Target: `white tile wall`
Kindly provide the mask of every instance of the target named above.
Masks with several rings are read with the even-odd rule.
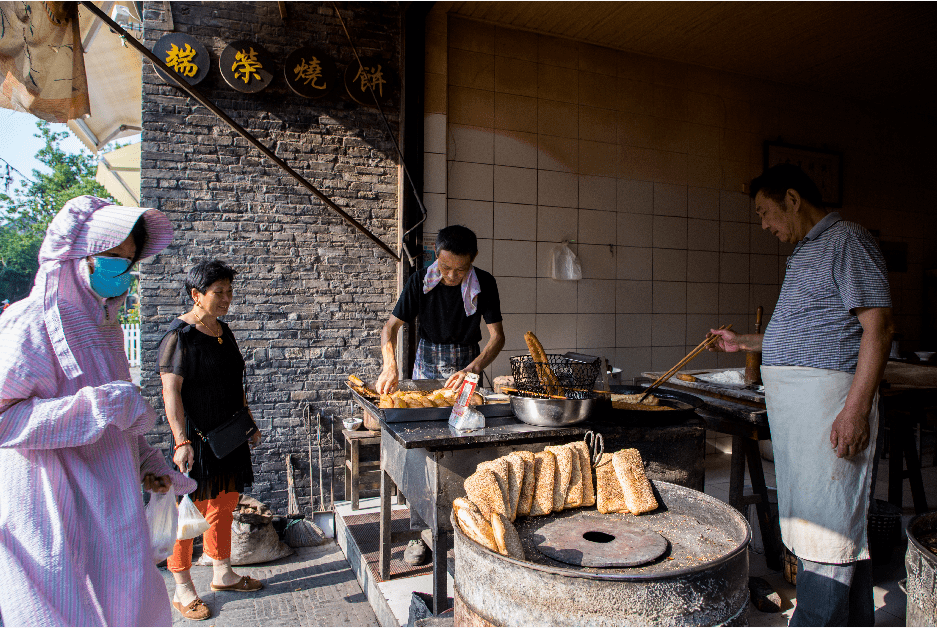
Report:
[[[614,212],[588,209],[579,209],[579,242],[583,244],[599,244],[614,245],[616,241],[617,219],[618,214]]]
[[[449,129],[448,152],[447,156],[450,161],[472,162],[484,164],[494,164],[494,134],[492,129],[459,125],[450,125]]]
[[[519,131],[500,131],[494,134],[494,164],[536,169],[538,160],[538,142],[536,133],[527,133]]]
[[[529,313],[537,311],[537,278],[500,276],[496,277],[501,305],[502,314],[510,313],[515,314]]]
[[[653,223],[654,217],[650,215],[640,214],[618,213],[617,220],[617,243],[622,246],[637,247],[647,246],[653,242]]]
[[[568,207],[555,207],[540,205],[537,210],[537,239],[542,242],[553,242],[574,241],[578,239],[578,210]]]
[[[536,278],[537,294],[536,313],[564,313],[575,314],[578,309],[578,288],[581,283],[576,281],[556,280],[549,278]]]
[[[744,187],[762,168],[761,141],[781,135],[807,145],[826,144],[840,136],[859,147],[859,138],[879,136],[881,123],[844,106],[849,115],[805,111],[759,94],[777,91],[766,83],[450,16],[446,60],[427,59],[427,115],[425,119],[424,199],[429,213],[423,229],[432,234],[448,223],[469,225],[479,236],[478,266],[498,276],[508,345],[489,370],[492,375],[509,373],[509,356],[526,353],[522,332],[533,330],[550,353],[572,350],[603,352],[630,378],[642,371],[669,369],[713,327],[729,323],[742,333],[752,327],[755,307],[762,304],[770,317],[783,279],[785,258],[793,249],[762,230]],[[854,205],[841,210],[848,217],[880,230],[891,240],[908,240],[914,269],[908,274],[892,274],[898,307],[920,307],[919,285],[925,254],[918,210],[902,206],[867,182],[881,171],[874,144],[865,141],[863,153],[849,152],[846,195]],[[552,250],[565,239],[580,259],[584,280],[565,282],[551,280]],[[694,368],[740,366],[741,356],[707,353],[695,359]],[[918,311],[897,315],[907,325],[919,321]],[[900,152],[895,149],[888,159],[899,164]]]
[[[493,203],[489,201],[478,201],[459,199],[450,199],[448,205],[448,218],[449,224],[456,224],[465,226],[473,230],[478,238],[484,238],[489,239],[493,237]]]
[[[655,314],[664,313],[685,313],[687,310],[687,282],[658,281],[654,282],[653,293],[653,311]]]
[[[565,207],[578,207],[578,176],[572,173],[541,170],[537,177],[537,203],[542,206]]]
[[[494,239],[493,244],[493,263],[498,275],[504,276],[527,277],[536,277],[536,243],[528,241],[506,240]]]
[[[584,175],[579,177],[579,204],[580,208],[617,212],[616,195],[617,180],[613,177],[589,176]]]
[[[618,279],[634,280],[645,280],[650,281],[653,277],[653,249],[649,247],[617,247],[617,259],[618,257],[617,276]]]
[[[489,201],[493,200],[493,165],[474,163],[450,161],[448,177],[448,194],[450,199],[484,200]]]
[[[578,312],[582,313],[605,314],[615,314],[616,310],[616,281],[603,279],[584,279],[577,282],[567,282],[578,284]]]
[[[533,205],[502,203],[495,202],[494,207],[494,233],[498,234],[499,239],[511,239],[537,241],[537,207]]]
[[[520,168],[496,165],[494,169],[494,200],[503,203],[516,203],[534,205],[537,201],[537,170],[529,168]]]
[[[652,289],[653,283],[648,281],[616,280],[616,312],[620,314],[623,313],[651,313],[653,305]]]

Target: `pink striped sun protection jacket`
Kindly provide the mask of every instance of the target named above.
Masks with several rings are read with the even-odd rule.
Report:
[[[143,257],[159,253],[172,239],[170,220],[157,210],[114,206],[99,198],[84,196],[69,201],[50,223],[39,256],[40,267],[30,296],[10,306],[0,317],[0,614],[5,625],[171,625],[171,614],[166,588],[152,560],[141,489],[144,474],[170,475],[177,495],[194,491],[195,482],[170,469],[162,453],[148,445],[143,435],[154,426],[157,416],[131,380],[117,313],[126,295],[103,300],[91,291],[84,259],[122,244],[141,215],[148,229]]]

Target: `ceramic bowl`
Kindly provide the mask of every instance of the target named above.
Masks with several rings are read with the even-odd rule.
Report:
[[[358,430],[362,426],[363,420],[360,418],[347,418],[343,420],[343,424],[346,429],[351,431]]]
[[[934,357],[935,353],[934,351],[916,351],[915,354],[919,359],[920,361],[924,362],[928,362]]]

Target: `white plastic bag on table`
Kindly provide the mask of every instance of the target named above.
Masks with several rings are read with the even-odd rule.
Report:
[[[486,428],[486,420],[484,415],[473,406],[468,406],[462,414],[450,416],[449,425],[458,431],[468,431]]]
[[[171,490],[165,493],[151,493],[145,512],[150,535],[152,554],[155,562],[160,562],[172,554],[177,532],[177,508],[174,494]]]
[[[558,280],[578,280],[582,279],[582,275],[581,264],[573,251],[568,247],[568,243],[565,242],[553,248],[552,255],[552,278]]]
[[[204,533],[210,526],[210,525],[188,495],[184,495],[178,505],[178,519],[177,534],[176,539],[181,540],[192,539]]]

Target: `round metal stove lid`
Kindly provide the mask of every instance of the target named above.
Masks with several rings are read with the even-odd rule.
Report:
[[[546,523],[543,527],[532,531],[531,537],[537,550],[543,554],[558,561],[575,566],[609,568],[638,566],[654,561],[667,551],[668,541],[655,531],[649,530],[637,522],[632,523],[598,513],[586,511]]]

